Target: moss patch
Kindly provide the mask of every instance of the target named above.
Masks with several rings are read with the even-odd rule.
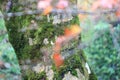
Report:
[[[23,75],[24,80],[47,80],[46,75],[46,73],[44,71],[40,73],[36,73],[31,70],[29,70],[25,72],[25,75]]]

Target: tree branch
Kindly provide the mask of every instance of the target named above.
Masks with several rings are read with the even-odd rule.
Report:
[[[74,10],[68,11],[74,15],[80,14],[91,15],[104,14],[108,14],[116,12],[117,9],[111,9],[113,10],[102,11],[96,12],[92,12],[81,10]],[[31,11],[33,10],[21,12],[8,13],[2,15],[4,15],[4,18],[8,18],[16,16],[30,15],[37,14],[42,14],[43,10],[42,9],[40,10],[35,10]],[[53,9],[51,13],[58,13],[56,14],[60,13],[64,13],[68,10],[63,10]],[[2,17],[0,14],[0,19]]]

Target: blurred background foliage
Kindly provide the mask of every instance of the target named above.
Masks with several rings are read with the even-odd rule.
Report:
[[[119,52],[120,47],[117,45],[120,45],[120,25],[118,24],[117,26],[113,26],[112,29],[114,31],[111,31],[110,24],[105,22],[101,22],[101,21],[99,22],[95,25],[90,25],[88,22],[89,26],[89,27],[93,26],[95,27],[91,27],[93,28],[89,30],[91,31],[85,32],[84,31],[82,36],[83,41],[91,40],[90,45],[86,48],[84,49],[84,53],[85,52],[89,63],[92,69],[96,74],[97,75],[99,80],[119,80],[120,78],[120,61],[119,63],[120,57],[120,50]],[[98,34],[97,39],[95,35],[95,34]],[[94,42],[91,41],[95,40],[94,41]],[[87,35],[88,34],[90,35]]]
[[[15,79],[15,78],[19,80],[21,73],[20,72],[20,68],[17,57],[15,53],[14,49],[8,39],[8,34],[5,26],[5,22],[3,18],[1,16],[0,19],[0,80],[8,80],[9,77],[9,80],[11,80]],[[0,12],[0,17],[2,14],[0,10]]]

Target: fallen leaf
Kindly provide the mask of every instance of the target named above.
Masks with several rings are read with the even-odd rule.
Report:
[[[44,9],[43,14],[44,15],[45,15],[49,14],[52,10],[52,6],[48,6],[48,7]]]
[[[65,28],[64,33],[65,36],[70,36],[71,34],[71,30],[69,28]]]
[[[64,61],[64,60],[60,54],[58,53],[54,53],[53,55],[53,59],[56,67],[58,68],[63,65]]]
[[[80,33],[82,30],[79,25],[72,25],[70,29],[71,29],[71,31],[72,35],[73,35],[77,36],[79,33],[80,35]]]

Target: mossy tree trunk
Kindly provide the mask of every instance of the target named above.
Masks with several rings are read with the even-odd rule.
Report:
[[[9,18],[11,19],[8,22],[6,19],[6,25],[8,32],[10,40],[16,52],[19,59],[20,60],[24,60],[29,58],[30,59],[42,59],[43,55],[41,51],[39,50],[42,49],[44,47],[48,47],[52,46],[50,43],[46,45],[46,44],[43,43],[45,38],[47,38],[49,42],[54,42],[56,36],[59,36],[63,34],[64,30],[65,27],[69,27],[69,25],[76,24],[80,25],[79,24],[79,20],[77,16],[73,16],[73,19],[67,22],[63,23],[61,23],[57,25],[52,24],[52,21],[54,20],[50,20],[50,22],[47,22],[47,18],[46,16],[36,15],[26,15],[22,16]],[[88,68],[86,68],[86,66],[87,62],[85,58],[84,53],[82,50],[76,49],[73,55],[70,56],[65,59],[65,61],[64,66],[60,67],[60,68],[58,71],[54,65],[54,63],[51,63],[53,72],[54,72],[54,76],[53,80],[66,80],[65,76],[69,76],[73,75],[71,78],[71,80],[72,80],[73,77],[79,80],[97,80],[97,79],[93,72],[91,70],[91,73],[88,72]],[[78,43],[80,42],[80,38],[77,40],[73,40],[69,47],[71,48],[69,49],[77,47]],[[37,75],[41,75],[42,74],[38,74],[34,73],[37,74],[35,75],[31,78],[30,77],[32,76],[27,76],[26,80],[29,78],[30,80],[32,80],[36,79],[36,76],[38,77],[37,78],[38,80],[42,78],[40,77],[42,76],[38,76]],[[13,12],[17,11],[18,7],[17,4],[15,7],[14,5],[11,11]],[[63,51],[63,54],[70,54],[68,53],[64,53]],[[61,49],[64,51],[66,48]],[[39,17],[40,17],[40,19],[36,18]],[[50,17],[52,16],[50,13]],[[43,76],[42,77],[46,77],[47,76]],[[32,45],[29,44],[33,43],[32,44]],[[69,50],[68,47],[67,50]],[[31,39],[31,43],[30,41]],[[46,75],[45,73],[44,75]],[[72,45],[74,46],[71,46]]]

